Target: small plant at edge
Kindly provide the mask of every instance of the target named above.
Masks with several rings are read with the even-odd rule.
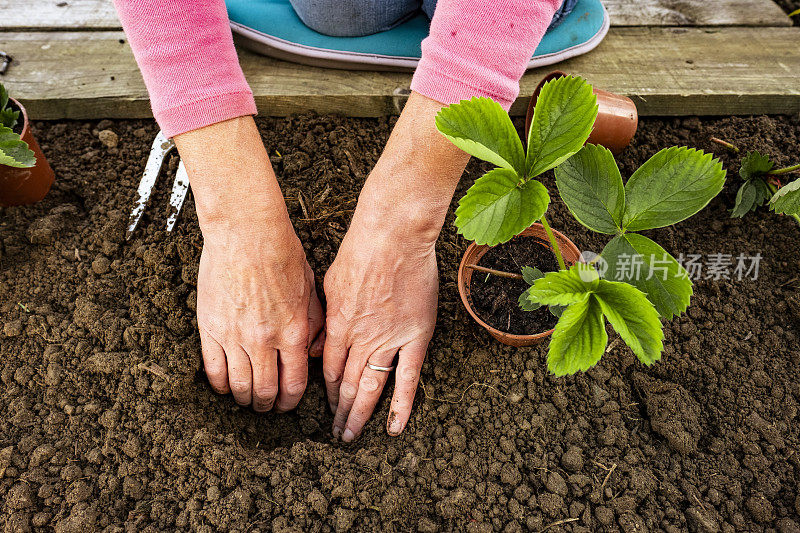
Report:
[[[9,106],[10,99],[7,91],[4,86],[0,83],[0,164],[20,168],[26,168],[34,166],[36,161],[34,152],[30,150],[26,142],[21,139],[20,135],[14,132],[13,129],[18,123],[20,112],[14,109]]]

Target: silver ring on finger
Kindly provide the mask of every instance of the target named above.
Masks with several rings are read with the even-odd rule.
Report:
[[[367,362],[367,367],[375,371],[384,372],[388,372],[386,373],[393,371],[396,367],[395,365],[389,366],[383,366],[375,365],[369,362]]]

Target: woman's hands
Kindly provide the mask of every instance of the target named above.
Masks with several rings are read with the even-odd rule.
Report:
[[[386,429],[391,436],[400,434],[408,422],[424,358],[435,326],[438,285],[435,245],[456,186],[470,156],[455,147],[435,129],[435,116],[443,105],[413,92],[379,161],[364,186],[349,230],[334,262],[325,277],[327,308],[326,338],[324,352],[324,372],[331,408],[335,412],[334,434],[349,442],[359,435],[374,409],[390,374],[366,367],[368,362],[378,366],[392,366],[396,358],[395,388]]]
[[[231,392],[239,405],[252,405],[256,411],[289,410],[297,405],[306,387],[308,350],[321,352],[321,342],[311,345],[324,323],[324,316],[315,289],[314,278],[301,245],[292,228],[279,186],[252,117],[241,117],[176,136],[175,140],[189,175],[204,240],[198,278],[198,323],[206,372],[212,387],[219,393]]]
[[[455,189],[469,156],[452,145],[435,128],[435,115],[443,105],[413,92],[381,157],[362,190],[351,226],[324,281],[328,305],[327,336],[324,342],[324,373],[334,420],[334,433],[349,442],[358,436],[372,413],[390,374],[372,369],[365,365],[392,366],[397,356],[396,383],[386,430],[393,436],[402,432],[408,422],[424,358],[435,326],[438,285],[435,244]],[[307,351],[320,352],[323,335],[316,337],[325,320],[314,287],[314,278],[291,224],[272,168],[252,118],[244,116],[174,137],[189,174],[204,240],[198,282],[198,317],[205,368],[211,384],[219,393],[232,392],[237,402],[260,411],[293,409],[307,386]]]

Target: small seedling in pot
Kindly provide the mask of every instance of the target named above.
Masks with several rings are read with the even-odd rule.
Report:
[[[18,124],[20,112],[11,107],[8,93],[4,86],[0,83],[0,165],[5,165],[18,168],[26,168],[33,167],[36,163],[36,159],[33,151],[29,148],[27,143],[21,139],[20,135],[13,130]]]
[[[792,216],[800,225],[800,178],[782,186],[780,180],[783,175],[800,171],[800,164],[775,169],[775,164],[769,157],[756,151],[751,151],[746,154],[741,162],[739,174],[743,181],[737,193],[734,207],[731,212],[731,217],[743,217],[763,205],[769,204],[770,208],[777,213]],[[731,144],[712,137],[712,141],[738,153],[739,149]]]
[[[500,166],[477,180],[458,204],[456,224],[460,233],[478,243],[493,245],[506,242],[540,219],[558,261],[559,271],[544,273],[532,267],[523,268],[522,274],[504,273],[510,277],[522,276],[532,286],[520,296],[520,307],[531,311],[547,305],[558,318],[548,352],[548,369],[558,376],[588,369],[599,361],[607,346],[606,318],[644,365],[659,360],[663,349],[663,332],[660,317],[671,318],[688,308],[693,286],[682,266],[653,240],[633,232],[669,226],[690,217],[707,205],[722,189],[726,175],[719,161],[700,151],[679,147],[662,150],[640,167],[625,185],[612,154],[605,148],[589,144],[584,146],[598,109],[590,86],[579,78],[566,77],[549,82],[543,88],[535,108],[526,155],[506,113],[486,99],[474,99],[444,108],[437,119],[437,128],[455,144],[470,154]],[[594,264],[579,263],[567,269],[558,244],[545,216],[549,202],[548,191],[535,177],[554,167],[559,193],[576,219],[590,230],[615,236],[607,245],[600,256],[607,267],[603,280]],[[625,259],[639,266],[640,273],[625,281]],[[474,266],[478,270],[492,270]]]

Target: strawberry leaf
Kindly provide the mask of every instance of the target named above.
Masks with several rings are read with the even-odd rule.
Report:
[[[608,340],[602,309],[597,299],[590,293],[584,293],[579,300],[573,302],[564,310],[554,330],[548,351],[547,362],[549,371],[557,376],[561,376],[587,370],[598,362],[604,353]]]
[[[14,132],[9,128],[4,126],[0,126],[0,164],[18,168],[25,168],[34,167],[36,160],[34,152],[30,150],[26,142],[21,139],[19,135]]]
[[[639,360],[646,365],[650,365],[661,358],[664,335],[658,313],[653,305],[641,291],[627,283],[613,282],[602,279],[594,294],[606,318],[623,340],[632,350]]]
[[[756,151],[753,151],[746,154],[742,161],[739,173],[741,178],[745,180],[749,180],[755,177],[761,176],[768,172],[773,168],[774,164],[767,155],[763,155]]]
[[[755,211],[759,206],[763,205],[769,200],[772,195],[766,183],[761,178],[753,178],[745,181],[738,190],[734,207],[731,212],[731,218],[736,217],[740,218],[752,211]]]
[[[625,187],[626,204],[622,228],[627,231],[637,231],[657,228],[672,225],[694,215],[704,207],[721,191],[725,181],[726,173],[720,161],[701,151],[684,147],[672,147],[660,151],[643,164],[630,178]]]
[[[621,175],[613,156],[609,150],[601,146],[587,144],[576,154],[555,169],[556,183],[560,194],[575,219],[588,228],[599,233],[614,234],[620,232],[625,205],[625,191]]]
[[[579,151],[590,135],[598,112],[597,100],[590,85],[580,77],[566,76],[549,81],[542,87],[535,105],[534,114],[529,132],[526,164],[528,177],[535,177],[560,164]]]
[[[792,215],[800,214],[800,179],[797,179],[778,190],[770,201],[771,208],[777,213]]]
[[[497,102],[485,97],[475,97],[470,100],[464,100],[441,109],[436,118],[436,128],[455,145],[471,155],[517,173],[521,179],[525,174],[525,156],[522,143],[507,113]]]
[[[566,306],[581,300],[585,294],[593,291],[599,283],[599,277],[596,271],[592,266],[581,263],[576,263],[568,271],[549,272],[542,278],[536,281],[529,290],[529,299],[533,302],[550,306]]]
[[[547,209],[550,199],[546,189],[540,182],[533,180],[521,183],[518,175],[512,170],[498,168],[490,171],[476,181],[460,201],[457,209],[455,225],[464,237],[479,244],[495,245],[506,242],[541,218]]]
[[[642,291],[653,304],[660,315],[668,319],[687,310],[693,292],[692,283],[683,267],[668,253],[660,246],[649,238],[636,234],[624,234],[616,237],[606,245],[601,254],[609,267],[604,276],[607,280],[624,281]]]

